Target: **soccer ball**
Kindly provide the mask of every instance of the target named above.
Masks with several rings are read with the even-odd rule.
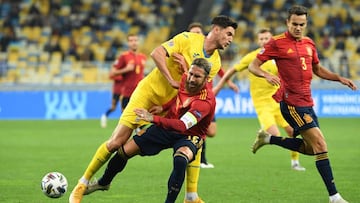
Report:
[[[58,172],[50,172],[43,177],[41,183],[41,188],[44,194],[49,197],[52,198],[58,198],[62,196],[67,190],[68,184],[67,180],[64,175]]]

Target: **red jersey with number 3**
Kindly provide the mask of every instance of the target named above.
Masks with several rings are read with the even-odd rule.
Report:
[[[125,68],[128,64],[132,63],[135,65],[135,69],[132,71],[116,76],[112,78],[114,81],[113,92],[118,93],[125,97],[130,97],[132,93],[135,89],[138,83],[144,76],[144,69],[146,61],[146,56],[143,54],[129,51],[125,51],[127,52],[122,53],[114,63],[113,66],[118,69],[120,69]]]
[[[289,32],[286,32],[282,34],[275,36],[266,44],[264,48],[257,56],[258,60],[265,61],[274,59],[278,68],[279,76],[281,80],[281,85],[279,89],[273,97],[278,102],[283,101],[294,106],[313,106],[313,101],[311,95],[311,82],[313,73],[312,68],[312,64],[318,64],[319,60],[314,42],[309,37],[303,37],[300,41],[291,36]]]

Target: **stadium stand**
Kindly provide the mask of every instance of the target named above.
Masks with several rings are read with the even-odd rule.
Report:
[[[25,83],[57,84],[86,83],[108,83],[107,72],[117,54],[126,49],[124,41],[128,32],[140,34],[142,40],[141,51],[149,55],[154,47],[168,38],[174,28],[174,20],[176,15],[181,15],[181,1],[163,0],[112,0],[108,1],[94,0],[75,0],[71,1],[51,0],[3,0],[0,6],[0,82],[12,84]],[[296,0],[290,1],[276,0],[264,1],[214,0],[209,19],[220,14],[228,15],[240,22],[236,37],[231,47],[222,53],[225,63],[229,65],[256,46],[254,42],[254,34],[260,27],[271,27],[276,34],[285,30],[285,24],[286,10],[291,4],[296,3],[304,5],[310,8],[311,16],[308,35],[311,35],[318,45],[320,55],[329,66],[340,74],[356,79],[360,79],[360,11],[360,1],[344,0],[340,1],[332,0]],[[206,25],[210,22],[201,22]],[[196,14],[191,18],[196,19]]]

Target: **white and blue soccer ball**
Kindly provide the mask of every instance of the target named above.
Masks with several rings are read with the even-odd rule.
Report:
[[[62,174],[58,172],[49,172],[51,173],[47,173],[42,179],[41,184],[41,188],[44,194],[49,197],[52,198],[58,198],[65,194],[66,190],[67,192],[68,183],[66,177]]]

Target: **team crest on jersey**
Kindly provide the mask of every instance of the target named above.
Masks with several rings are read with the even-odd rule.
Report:
[[[174,46],[174,41],[172,40],[171,39],[168,43],[168,44],[170,47]]]
[[[200,55],[199,53],[194,53],[193,56],[193,58],[197,58],[201,56]]]
[[[265,48],[262,48],[259,53],[259,54],[263,54],[265,52]]]
[[[303,119],[304,119],[306,123],[311,123],[313,121],[312,117],[308,114],[304,114]]]
[[[196,117],[201,118],[202,114],[198,111],[196,110],[192,113],[194,113]]]

